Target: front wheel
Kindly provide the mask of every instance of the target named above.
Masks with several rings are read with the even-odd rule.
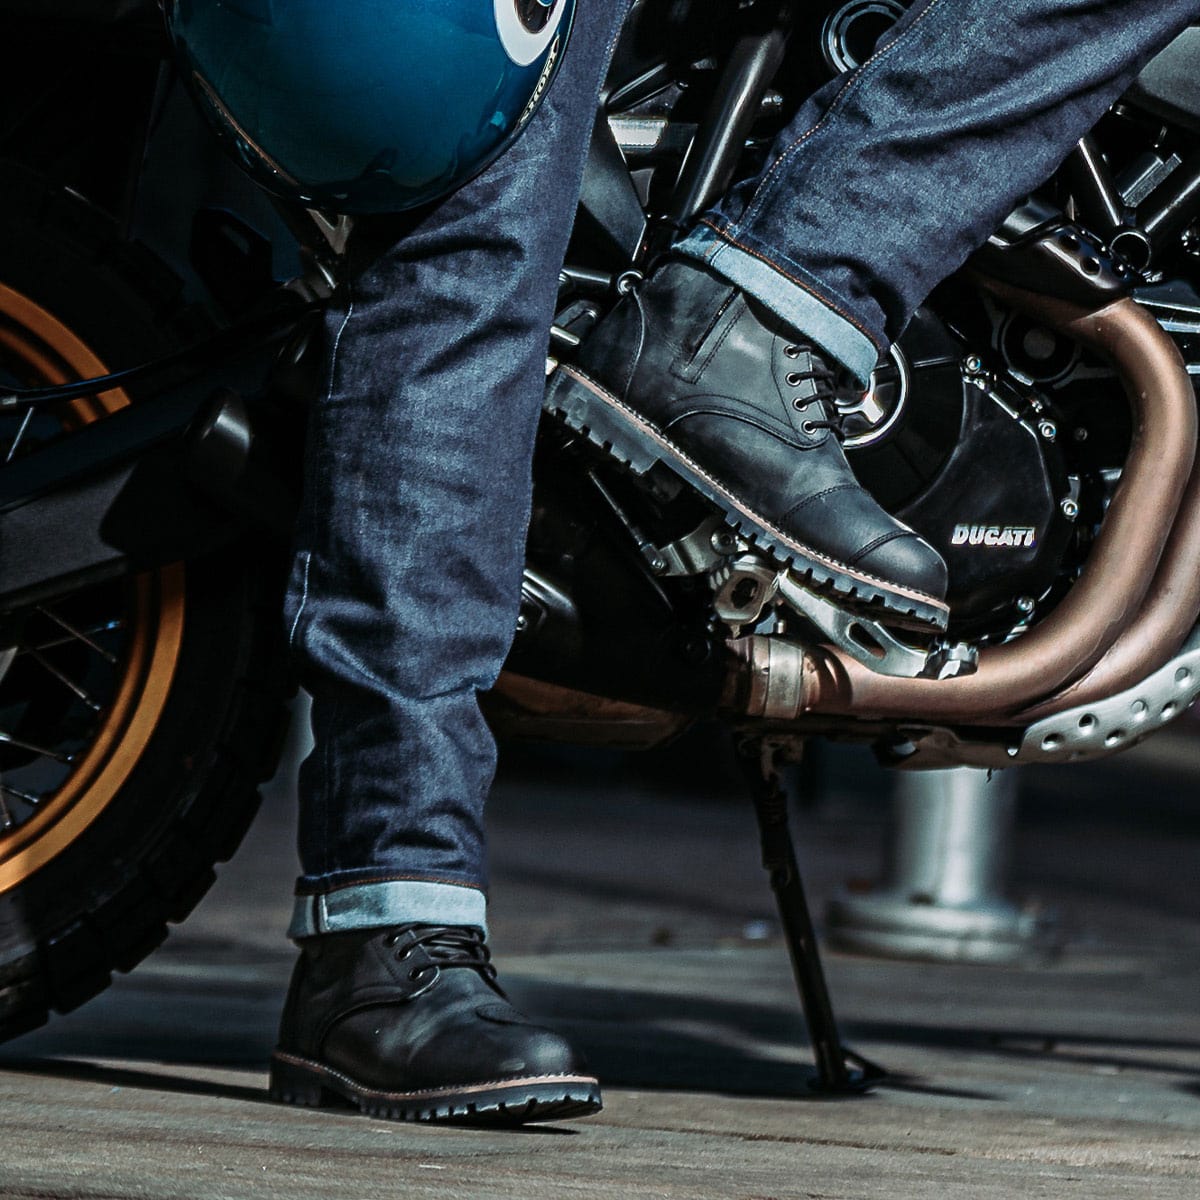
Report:
[[[280,602],[284,563],[280,548],[256,546],[91,586],[7,619],[0,685],[0,1040],[43,1023],[50,1010],[67,1011],[107,986],[112,969],[128,970],[164,939],[167,922],[182,920],[214,879],[213,864],[232,855],[257,807],[257,785],[273,768],[284,726],[285,673]],[[7,233],[0,259],[0,387],[84,377],[149,357],[197,336],[196,314],[180,304],[178,283],[162,265],[128,242],[84,203],[7,164],[0,166],[0,225]],[[115,392],[49,412],[0,418],[0,465],[129,403]]]

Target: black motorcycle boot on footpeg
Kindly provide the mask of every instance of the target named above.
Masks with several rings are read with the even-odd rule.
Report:
[[[697,262],[672,260],[624,297],[587,340],[575,362],[560,365],[551,377],[545,407],[640,475],[661,462],[718,506],[734,528],[817,591],[834,592],[840,602],[867,609],[880,619],[942,630],[947,623],[946,566],[934,548],[882,509],[853,476],[841,447],[834,396],[834,370],[821,354],[766,309]]]
[[[348,1102],[371,1116],[402,1120],[508,1125],[585,1116],[601,1109],[600,1085],[565,1039],[525,1017],[512,1006],[499,986],[481,930],[475,928],[410,925],[323,935],[303,940],[285,1006],[278,1045],[270,1065],[271,1097],[287,1103],[315,1106]]]

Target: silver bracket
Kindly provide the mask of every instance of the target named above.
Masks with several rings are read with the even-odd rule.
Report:
[[[687,535],[661,547],[651,540],[627,512],[594,469],[589,472],[589,478],[635,543],[654,575],[662,577],[701,575],[716,569],[743,546],[719,517],[709,517]]]
[[[767,607],[775,598],[782,573],[757,554],[743,553],[719,566],[711,572],[710,579],[714,592],[713,608],[718,617],[732,628],[736,638],[742,627],[756,625]]]
[[[729,556],[740,548],[739,541],[720,517],[715,516],[706,520],[689,534],[657,549],[666,566],[659,574],[669,576],[691,576],[705,573],[725,563]]]
[[[940,680],[973,674],[978,668],[979,651],[977,647],[968,643],[946,643],[942,642],[935,645],[930,651],[926,676]]]

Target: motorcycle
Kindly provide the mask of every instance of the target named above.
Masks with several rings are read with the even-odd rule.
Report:
[[[863,485],[943,553],[950,571],[948,628],[898,628],[782,566],[670,472],[618,460],[587,421],[548,413],[536,447],[534,505],[514,648],[485,709],[498,736],[648,749],[717,717],[741,746],[824,1085],[840,1090],[868,1085],[875,1070],[840,1046],[775,776],[815,736],[869,743],[885,765],[906,769],[1076,761],[1120,751],[1170,722],[1200,695],[1200,478],[1193,376],[1200,364],[1200,27],[1168,46],[1062,166],[918,312],[865,393],[839,401],[848,457]],[[280,747],[289,682],[279,611],[314,364],[316,315],[335,284],[351,221],[266,200],[219,157],[177,84],[154,4],[140,0],[69,0],[49,19],[34,0],[0,0],[7,44],[22,46],[0,123],[0,842],[0,1039],[81,1004],[142,959],[195,904],[243,836]],[[821,83],[860,64],[905,9],[901,0],[713,2],[701,23],[667,0],[638,0],[622,35],[604,91],[550,342],[548,374],[568,362],[635,272],[643,273],[689,222],[762,157],[788,112]]]

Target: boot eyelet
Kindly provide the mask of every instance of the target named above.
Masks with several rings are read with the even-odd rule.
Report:
[[[800,352],[799,347],[792,345],[788,345],[784,347],[783,353],[789,358],[794,359],[799,357]]]
[[[411,953],[412,947],[408,946],[403,949],[396,954],[396,960],[402,962],[408,959]]]
[[[806,420],[801,423],[801,429],[805,434],[810,436],[814,435],[817,431],[815,424],[811,420]]]
[[[425,972],[427,968],[423,967],[414,967],[408,972],[408,976],[411,981],[417,981]]]
[[[798,411],[805,411],[809,406],[809,402],[800,396],[793,398],[792,403],[793,407]]]
[[[789,387],[798,387],[802,381],[801,375],[797,372],[789,372],[786,377],[786,382]]]

